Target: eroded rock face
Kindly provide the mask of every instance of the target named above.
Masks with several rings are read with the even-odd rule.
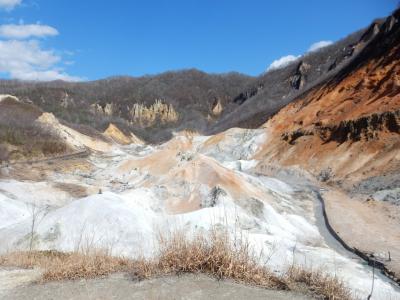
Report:
[[[347,141],[351,141],[354,142],[363,139],[367,140],[379,139],[379,131],[387,130],[394,133],[400,133],[400,110],[392,112],[387,112],[380,114],[374,114],[354,120],[343,121],[339,123],[339,125],[317,128],[319,135],[324,142],[334,141],[339,143],[343,143]]]
[[[294,145],[296,140],[301,137],[303,136],[314,135],[314,132],[312,131],[308,131],[300,129],[297,129],[296,131],[283,133],[281,137],[282,137],[283,140],[288,142],[290,145]]]
[[[112,103],[107,103],[104,108],[104,111],[105,115],[109,116],[113,115],[113,114],[115,110],[114,106],[116,106]]]
[[[152,105],[148,106],[141,104],[134,104],[130,111],[131,121],[135,123],[139,123],[142,127],[148,127],[153,125],[157,122],[161,122],[161,124],[173,123],[177,122],[179,118],[179,114],[175,111],[174,107],[170,104],[163,103],[162,100],[158,99]]]
[[[378,33],[379,33],[380,24],[377,20],[370,25],[361,38],[360,41],[365,42],[369,40],[370,38]]]
[[[293,145],[297,139],[303,136],[310,136],[314,135],[319,136],[322,141],[326,143],[333,141],[341,144],[348,141],[353,142],[359,141],[363,139],[367,141],[377,139],[379,139],[379,133],[382,131],[388,131],[392,133],[400,133],[400,110],[392,112],[387,112],[379,114],[374,114],[354,120],[345,120],[336,125],[321,126],[320,124],[316,124],[312,130],[300,129],[290,132],[286,132],[281,135],[282,139]]]
[[[223,111],[223,107],[220,100],[218,99],[217,98],[213,105],[212,110],[213,115],[215,116],[219,116],[222,112]]]
[[[292,88],[296,89],[297,90],[303,88],[306,83],[307,72],[311,67],[312,66],[302,61],[298,64],[294,75],[290,77],[289,82]]]
[[[239,104],[239,105],[243,103],[248,99],[252,97],[257,95],[262,89],[263,91],[264,85],[261,83],[254,87],[252,87],[241,93],[233,99],[233,102]]]
[[[75,105],[75,102],[73,98],[66,92],[65,93],[61,100],[61,107],[66,108],[67,108],[71,107]]]
[[[11,101],[19,102],[19,99],[17,97],[10,95],[4,94],[6,95],[0,95],[0,102],[4,101],[2,100],[8,100],[6,99],[10,100],[11,98]]]
[[[95,114],[98,114],[106,116],[111,116],[117,111],[116,107],[114,103],[107,103],[104,105],[103,106],[97,103],[91,105],[91,112]]]
[[[120,130],[117,126],[111,123],[110,123],[107,129],[104,131],[104,135],[110,138],[119,144],[123,145],[127,145],[132,143],[135,144],[142,145],[143,141],[141,140],[132,133],[128,134],[126,134]]]
[[[94,114],[104,113],[103,112],[102,108],[99,104],[95,103],[96,104],[92,104],[90,107],[90,111]]]
[[[166,124],[176,123],[179,119],[179,115],[171,104],[164,103],[161,99],[156,99],[154,103],[148,106],[144,104],[140,103],[135,103],[132,107],[128,106],[125,109],[130,117],[129,122],[146,128],[155,125],[159,122],[163,125]],[[121,107],[119,107],[115,104],[111,102],[103,105],[97,103],[91,104],[91,111],[93,114],[111,117],[112,116],[121,116]],[[215,114],[222,110],[222,106],[218,102],[215,108]]]

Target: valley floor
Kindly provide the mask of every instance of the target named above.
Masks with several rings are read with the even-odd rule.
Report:
[[[222,138],[181,135],[158,147],[142,145],[115,146],[104,152],[94,152],[89,157],[50,161],[29,165],[11,165],[0,170],[0,253],[32,249],[39,250],[76,251],[94,248],[106,249],[109,253],[133,258],[141,256],[150,257],[156,255],[157,235],[168,235],[171,231],[183,229],[189,233],[206,232],[215,228],[226,231],[233,239],[246,239],[270,269],[279,274],[294,264],[314,269],[322,269],[329,274],[340,277],[357,297],[366,298],[371,291],[372,271],[362,260],[344,250],[328,236],[320,213],[316,208],[319,190],[310,176],[286,170],[275,177],[253,171],[258,162],[253,159],[265,137],[263,130],[247,130],[231,129]],[[230,282],[223,285],[200,276],[198,283],[193,283],[193,292],[204,284],[214,287],[203,292],[233,298],[228,294],[235,289],[238,295],[264,295],[257,289],[231,286]],[[374,292],[372,299],[400,299],[400,291],[386,278],[375,272]],[[65,290],[66,295],[83,288],[106,290],[109,283],[116,287],[128,284],[120,278],[115,284],[112,278],[104,281],[96,280],[85,283],[85,287],[74,286],[72,290]],[[44,289],[38,286],[32,290],[38,298],[46,291],[58,286],[69,287],[70,283],[51,283]],[[183,283],[189,279],[171,279],[173,289],[184,288]],[[322,192],[328,203],[328,213],[332,211],[329,192]],[[143,293],[147,292],[152,283],[142,283]],[[165,283],[159,293],[167,292],[169,285]],[[22,300],[26,288],[21,288]],[[343,214],[343,220],[352,216]],[[282,294],[283,299],[289,295]]]

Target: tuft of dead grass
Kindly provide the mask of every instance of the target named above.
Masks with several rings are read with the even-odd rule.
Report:
[[[285,290],[289,289],[283,279],[278,277],[265,268],[261,266],[259,258],[252,251],[248,242],[243,240],[232,242],[227,234],[213,231],[207,236],[201,234],[197,234],[191,239],[183,232],[174,233],[166,239],[160,236],[160,246],[158,259],[155,263],[155,269],[164,274],[197,273],[205,273],[213,276],[219,279],[229,278],[234,280],[268,288]]]
[[[303,290],[326,299],[353,299],[351,291],[345,286],[344,282],[337,277],[329,274],[325,273],[319,269],[315,270],[310,269],[306,269],[300,266],[293,266],[289,268],[284,276],[287,284],[290,290],[300,291]]]
[[[25,268],[41,268],[43,272],[40,282],[44,282],[64,280],[74,280],[84,278],[96,278],[118,272],[128,272],[133,268],[132,261],[128,259],[111,256],[102,251],[94,251],[87,253],[71,252],[73,253],[64,253],[56,251],[32,251],[30,252],[15,252],[0,257],[0,265],[7,266],[13,266]]]
[[[92,251],[85,253],[64,253],[51,251],[14,252],[0,257],[0,265],[28,268],[38,267],[44,270],[41,282],[61,280],[73,280],[83,278],[95,278],[118,272],[127,272],[139,279],[146,279],[158,276],[169,275],[178,275],[184,273],[204,273],[219,279],[231,279],[241,283],[272,289],[297,291],[303,293],[307,293],[322,299],[352,299],[351,291],[337,277],[333,277],[319,270],[307,270],[299,266],[293,266],[284,274],[279,275],[269,270],[260,260],[261,255],[255,255],[247,241],[242,239],[231,241],[227,234],[214,231],[207,235],[199,234],[190,237],[185,233],[181,231],[166,236],[160,235],[158,254],[154,259],[141,258],[134,260],[121,257],[114,257],[103,251]]]

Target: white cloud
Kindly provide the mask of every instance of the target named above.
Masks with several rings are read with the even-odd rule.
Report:
[[[38,24],[23,24],[22,19],[19,24],[10,24],[0,25],[0,73],[6,74],[13,79],[40,81],[62,80],[67,81],[80,81],[84,78],[68,75],[61,66],[66,66],[72,64],[71,60],[63,62],[60,54],[56,54],[53,50],[47,50],[43,48],[38,39],[49,36],[55,36],[59,34],[57,29],[50,26]],[[0,9],[11,10],[22,3],[22,0],[0,0]]]
[[[299,58],[301,56],[288,55],[286,56],[284,56],[278,59],[273,61],[267,69],[267,71],[277,69],[284,67],[288,65]]]
[[[334,42],[330,41],[323,41],[325,40],[321,41],[315,43],[310,46],[307,52],[312,52],[324,47],[331,45]]]
[[[56,55],[53,51],[41,49],[40,43],[36,40],[23,41],[13,40],[4,41],[0,40],[0,72],[9,74],[11,78],[25,80],[34,80],[47,81],[54,80],[77,81],[82,80],[82,78],[71,76],[64,72],[61,68],[57,67],[57,64],[61,62],[61,57]]]
[[[0,0],[0,9],[11,10],[15,7],[21,4],[22,0]]]
[[[18,39],[24,39],[32,37],[38,37],[53,36],[58,35],[58,30],[50,26],[37,24],[26,24],[28,25],[21,24],[17,25],[13,24],[6,25],[0,25],[0,36],[5,38]]]
[[[65,81],[72,82],[82,81],[84,79],[79,77],[71,76],[64,72],[60,69],[55,68],[53,69],[40,71],[34,70],[32,70],[29,72],[22,73],[19,79],[23,80],[34,81],[46,81],[61,80]]]
[[[282,68],[288,65],[294,61],[295,61],[302,56],[300,55],[297,56],[293,55],[287,55],[273,61],[267,69],[267,71]],[[328,40],[324,40],[315,43],[310,46],[306,53],[310,52],[317,51],[317,50],[330,45],[334,43],[333,42]]]

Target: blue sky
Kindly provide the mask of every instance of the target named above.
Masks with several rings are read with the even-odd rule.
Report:
[[[321,41],[335,41],[358,29],[366,26],[375,18],[388,15],[399,2],[395,0],[344,0],[330,1],[316,0],[298,1],[282,0],[278,1],[246,0],[146,0],[139,1],[117,0],[111,1],[75,0],[0,0],[0,77],[9,78],[50,80],[54,79],[75,80],[92,80],[115,75],[127,75],[138,76],[194,67],[209,72],[217,73],[233,71],[256,75],[266,70],[271,63],[281,57],[290,55],[294,57],[307,51],[312,44]]]

